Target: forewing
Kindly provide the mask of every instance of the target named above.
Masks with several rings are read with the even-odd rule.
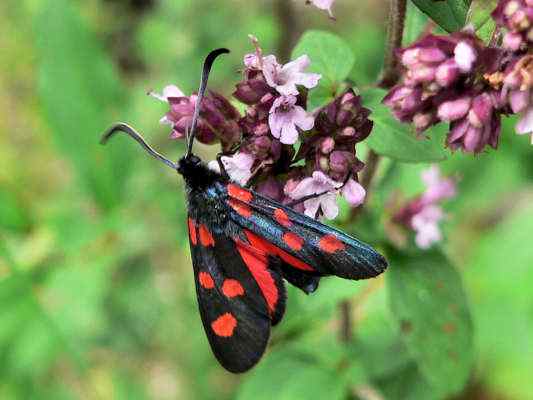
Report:
[[[246,263],[234,239],[220,230],[210,229],[206,223],[189,218],[189,233],[199,310],[205,331],[214,354],[224,368],[232,372],[244,372],[256,364],[264,353],[268,340],[273,317],[262,290]],[[284,293],[279,292],[279,298],[284,307]],[[267,279],[265,274],[262,279]]]
[[[230,217],[247,235],[252,237],[255,246],[261,247],[280,258],[288,265],[298,270],[305,275],[314,276],[335,275],[349,279],[362,279],[374,277],[384,271],[387,266],[386,260],[370,246],[334,228],[330,227],[256,193],[245,189],[234,183],[224,184],[220,183],[218,191],[225,193],[230,210]]]

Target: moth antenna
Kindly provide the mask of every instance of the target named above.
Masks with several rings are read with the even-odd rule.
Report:
[[[210,70],[214,61],[219,55],[231,52],[225,48],[220,48],[210,52],[207,56],[204,62],[203,67],[200,85],[198,92],[197,98],[195,103],[195,107],[192,121],[189,133],[189,139],[187,145],[187,150],[185,158],[189,158],[192,154],[192,148],[196,132],[198,116],[199,116],[201,102],[203,99],[207,85]]]
[[[148,144],[141,134],[137,132],[134,128],[125,123],[117,123],[108,129],[103,135],[100,141],[101,145],[105,145],[110,138],[116,133],[121,132],[126,134],[140,144],[147,153],[166,164],[168,166],[175,170],[178,168],[177,164],[167,159]]]

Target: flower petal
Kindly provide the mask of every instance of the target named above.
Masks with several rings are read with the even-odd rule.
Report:
[[[353,179],[349,179],[346,183],[342,189],[342,194],[348,203],[353,207],[355,207],[363,203],[366,195],[365,189],[357,182]]]
[[[525,134],[532,133],[533,131],[533,106],[531,106],[522,114],[521,118],[517,124],[515,129],[518,134]]]
[[[294,115],[293,122],[300,128],[305,131],[312,129],[314,125],[314,118],[312,114],[306,112],[303,108],[299,106],[295,106],[294,109]]]
[[[338,216],[339,210],[336,193],[328,193],[319,197],[322,211],[325,217],[326,218],[331,220],[336,218]]]
[[[305,201],[304,204],[305,212],[304,210],[305,215],[306,215],[312,218],[315,218],[317,213],[320,206],[320,199],[318,198],[313,198]]]

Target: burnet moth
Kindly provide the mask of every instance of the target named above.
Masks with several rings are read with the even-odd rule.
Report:
[[[193,117],[188,137],[186,154],[176,163],[169,160],[150,147],[140,134],[124,123],[115,124],[102,137],[103,144],[117,132],[125,133],[135,140],[151,155],[176,171],[183,176],[187,190],[189,238],[199,310],[205,331],[213,352],[222,366],[230,372],[239,373],[247,371],[257,363],[265,351],[272,326],[280,322],[284,314],[286,297],[284,279],[308,294],[316,291],[321,277],[331,275],[354,280],[374,277],[383,272],[387,266],[385,258],[368,245],[334,228],[327,226],[292,209],[231,181],[220,162],[221,173],[211,170],[192,151],[201,102],[204,95],[211,66],[216,57],[229,51],[225,49],[218,49],[211,52],[205,60]]]

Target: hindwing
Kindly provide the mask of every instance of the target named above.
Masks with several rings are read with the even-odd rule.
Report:
[[[229,237],[224,230],[214,229],[204,222],[188,218],[189,234],[199,310],[204,328],[214,354],[221,364],[230,372],[244,372],[256,364],[264,353],[270,333],[270,326],[281,320],[285,307],[285,289],[276,259],[253,249],[244,237]]]

